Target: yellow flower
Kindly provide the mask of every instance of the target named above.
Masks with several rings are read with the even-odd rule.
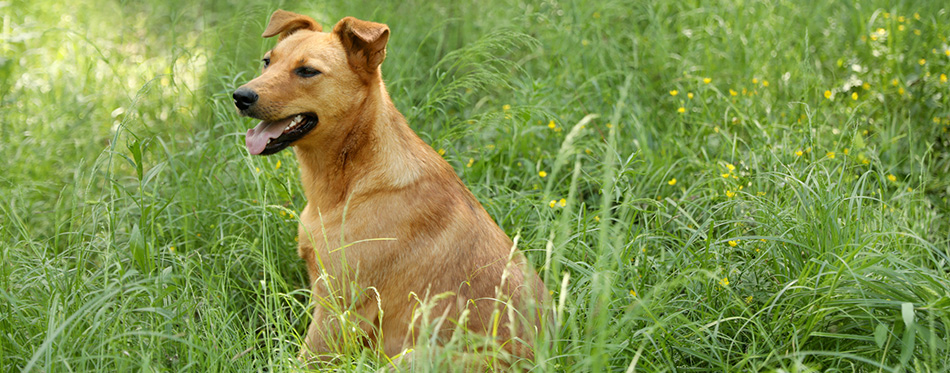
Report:
[[[176,247],[174,246],[170,246],[169,249],[170,252],[174,254],[175,252],[176,254]]]
[[[562,200],[561,198],[558,204],[562,207],[565,207],[567,202],[566,199],[562,198]]]
[[[729,89],[729,92],[731,96],[737,96],[738,94],[739,93],[731,89]]]
[[[734,171],[736,167],[733,164],[729,163],[725,165],[729,171]]]
[[[541,178],[545,178],[547,175],[546,171],[541,170],[538,174]]]
[[[693,99],[694,96],[693,93],[689,92],[691,93],[687,93],[688,100],[689,99]],[[950,51],[949,49],[948,51]]]
[[[921,31],[919,29],[915,29],[913,32],[914,34],[918,36],[921,35]]]
[[[769,87],[769,83],[768,80],[763,80],[762,82],[762,86],[765,87]]]
[[[720,177],[727,178],[731,175],[728,173],[724,173],[720,175],[722,176]]]
[[[683,107],[679,107],[677,110],[678,113],[685,113],[686,109]]]
[[[903,25],[899,25],[898,28],[899,31],[903,31],[905,30],[905,26]]]
[[[667,184],[671,185],[671,186],[676,184],[677,183],[677,179],[675,178],[673,178],[667,182],[669,183]]]
[[[827,99],[830,99],[832,96],[832,92],[830,90],[826,90],[824,93],[824,97]]]
[[[828,158],[833,159],[835,158],[835,152],[831,151],[832,152],[827,152],[826,155]]]
[[[672,90],[669,92],[671,96],[677,96],[679,92],[677,91],[679,90]]]
[[[733,198],[735,196],[735,192],[730,191],[732,190],[727,190],[726,193],[725,193],[728,198]]]
[[[259,167],[255,167],[255,171],[256,173],[260,173],[260,169]]]
[[[921,65],[925,65],[926,63],[926,59],[921,58],[918,62]]]
[[[581,44],[584,46],[588,46],[590,42],[586,39],[585,39],[581,41]]]
[[[757,78],[753,78],[752,81],[753,84],[758,84],[758,80]]]
[[[844,156],[845,155],[848,155],[850,151],[849,148],[845,148],[843,151]]]
[[[857,100],[858,99],[858,95],[857,92],[853,92],[851,96],[851,97],[853,100]]]
[[[947,83],[948,79],[946,74],[941,74],[940,77],[940,81],[943,83]],[[950,52],[950,50],[947,51]]]
[[[557,202],[556,200],[552,200],[549,202],[549,206],[552,208],[554,208]]]
[[[862,88],[865,90],[869,90],[870,88],[870,84],[867,82],[866,82],[862,84]]]
[[[629,292],[631,296],[632,296],[636,297],[637,295],[636,291],[632,290],[629,291]]]
[[[556,127],[556,125],[554,121],[552,120],[548,123],[548,127],[551,129],[557,128]]]
[[[735,247],[739,244],[735,241],[728,241],[728,243],[731,247]]]
[[[599,222],[600,220],[599,216],[595,216],[594,219],[595,221]]]
[[[473,164],[474,163],[474,159],[472,158],[470,158],[466,166],[470,168]]]
[[[441,148],[437,151],[440,156],[444,155],[446,152],[447,151],[443,148]]]
[[[714,132],[718,133],[720,132],[720,128],[717,126],[714,127]]]
[[[719,281],[719,283],[722,287],[726,287],[729,285],[729,281],[727,277],[724,277],[723,279]]]
[[[896,176],[892,174],[888,174],[887,177],[888,180],[892,182],[896,182],[897,181],[897,177]]]
[[[903,16],[899,16],[898,19],[898,21],[902,23],[905,22],[906,18]]]
[[[278,160],[275,166],[275,170],[280,168],[281,166],[281,162],[282,161]]]
[[[745,301],[747,303],[751,303],[753,299],[754,299],[752,295],[751,295],[747,297],[746,296]]]
[[[800,157],[801,156],[803,155],[803,151],[799,150],[795,152],[795,155]]]
[[[913,15],[916,20],[920,20],[921,18],[919,14],[915,12],[914,15]]]
[[[703,81],[706,85],[707,84],[711,83],[712,78],[704,78]]]
[[[898,91],[899,95],[902,95],[902,97],[905,93],[905,89],[903,87],[899,87]]]
[[[895,79],[892,79],[891,83],[893,86],[897,86],[899,82],[897,78],[893,78]]]
[[[506,105],[502,105],[504,106],[502,107],[504,111],[507,111],[511,109],[511,106],[507,104],[504,104]]]
[[[944,54],[949,57],[950,57],[950,49],[946,49],[948,50],[945,50]]]

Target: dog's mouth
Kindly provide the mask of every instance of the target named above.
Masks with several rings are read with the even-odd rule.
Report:
[[[267,121],[262,121],[255,127],[248,130],[246,136],[246,146],[250,153],[256,155],[267,155],[276,153],[291,145],[295,141],[301,138],[315,128],[318,123],[318,117],[312,113],[302,113],[280,120],[271,122]]]

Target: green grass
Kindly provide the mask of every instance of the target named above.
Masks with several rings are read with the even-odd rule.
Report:
[[[538,344],[538,371],[947,371],[950,318],[950,82],[949,8],[941,2],[658,1],[654,2],[335,2],[283,2],[280,7],[313,16],[328,28],[345,15],[386,23],[393,29],[383,73],[393,100],[420,136],[444,155],[502,228],[515,237],[554,295],[557,328],[549,344]],[[308,320],[305,269],[296,255],[296,214],[305,204],[292,151],[266,157],[248,156],[242,136],[252,121],[236,116],[229,93],[257,74],[260,56],[275,42],[258,38],[275,5],[255,6],[232,0],[157,2],[98,1],[73,5],[43,0],[3,2],[0,51],[0,371],[292,371]],[[344,371],[372,371],[385,362],[378,352],[345,345],[335,365]],[[429,370],[469,342],[454,340],[443,350],[419,345],[420,371]]]

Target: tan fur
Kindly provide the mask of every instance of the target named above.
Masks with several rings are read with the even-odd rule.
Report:
[[[418,299],[448,292],[452,295],[437,302],[431,312],[455,320],[468,309],[467,329],[487,336],[496,333],[497,341],[516,356],[531,358],[531,346],[540,327],[539,308],[548,293],[519,250],[512,252],[513,244],[459,179],[450,165],[408,127],[405,119],[394,106],[384,86],[379,67],[385,57],[385,45],[389,35],[388,26],[347,17],[327,33],[311,18],[279,10],[273,14],[264,36],[281,35],[278,45],[267,55],[272,63],[261,75],[244,86],[261,96],[250,115],[270,122],[308,111],[319,115],[318,127],[293,144],[299,162],[303,186],[308,202],[300,216],[299,253],[307,265],[314,298],[322,301],[341,294],[365,322],[360,324],[371,338],[366,344],[380,347],[391,358],[416,344],[412,311],[419,308]],[[301,358],[331,354],[334,335],[326,309],[317,301]],[[319,77],[298,78],[292,71],[305,63],[321,71]],[[353,287],[372,290],[359,299],[348,298]],[[440,334],[449,336],[455,324],[444,321]],[[493,328],[492,311],[500,309],[500,326]],[[511,320],[503,302],[514,309],[515,320]]]

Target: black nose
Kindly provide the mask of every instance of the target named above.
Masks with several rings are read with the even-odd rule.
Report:
[[[246,110],[252,106],[258,99],[259,97],[255,92],[249,89],[245,88],[238,88],[233,94],[234,103],[236,107],[240,110]]]

